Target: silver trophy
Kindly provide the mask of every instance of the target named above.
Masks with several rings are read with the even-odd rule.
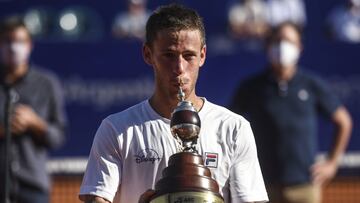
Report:
[[[197,153],[196,147],[198,136],[200,132],[201,127],[201,123],[200,118],[196,110],[193,105],[190,101],[185,101],[185,95],[180,85],[179,87],[178,97],[180,101],[177,106],[174,110],[172,114],[170,126],[171,126],[171,131],[173,136],[178,140],[180,145],[181,145],[182,151],[187,152],[193,152]]]

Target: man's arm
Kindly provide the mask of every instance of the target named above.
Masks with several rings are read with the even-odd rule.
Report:
[[[334,142],[332,147],[325,162],[317,163],[313,165],[311,169],[313,178],[313,183],[321,185],[331,180],[335,175],[338,168],[338,164],[347,146],[350,136],[352,128],[352,120],[350,115],[344,106],[339,106],[332,115],[332,121],[335,126],[335,131]]]
[[[79,195],[79,199],[85,203],[111,203],[111,202],[101,197],[92,195]]]

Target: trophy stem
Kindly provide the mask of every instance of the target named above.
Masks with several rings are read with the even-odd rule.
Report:
[[[197,154],[198,154],[198,150],[196,148],[196,141],[184,141],[183,144],[183,152],[191,152]]]

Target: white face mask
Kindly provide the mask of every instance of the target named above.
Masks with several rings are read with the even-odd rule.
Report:
[[[350,0],[350,1],[354,6],[359,7],[360,7],[360,0]]]
[[[279,43],[275,44],[270,47],[269,55],[270,61],[274,64],[278,64],[285,68],[286,67],[290,67],[296,65],[300,56],[300,51],[298,47],[294,44],[285,40],[284,40]]]
[[[0,48],[1,60],[5,65],[14,66],[22,65],[28,63],[28,61],[30,54],[30,49],[26,43],[18,42],[14,42],[9,44],[1,46]]]

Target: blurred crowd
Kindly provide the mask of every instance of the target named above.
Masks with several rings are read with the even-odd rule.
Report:
[[[228,32],[230,37],[236,40],[251,41],[262,41],[270,29],[284,22],[291,22],[302,28],[306,26],[308,20],[306,9],[306,4],[304,0],[231,0],[228,4],[226,13],[227,17]],[[63,9],[59,14],[54,14],[51,8],[45,7],[35,7],[26,11],[24,15],[25,22],[34,37],[43,40],[55,39],[76,40],[99,39],[103,36],[103,32],[104,23],[98,13],[87,7],[83,6],[76,6]],[[360,43],[360,0],[347,0],[334,6],[324,17],[324,25],[327,31],[328,37],[337,40],[348,43]],[[112,37],[116,39],[134,39],[142,41],[144,38],[144,27],[150,13],[147,0],[127,0],[125,3],[126,7],[119,10],[111,23]],[[59,15],[59,23],[54,21],[56,15]]]
[[[269,30],[270,29],[284,22],[291,22],[301,27],[306,26],[307,17],[306,16],[306,6],[304,0],[239,0],[232,5],[229,10],[228,15],[229,29],[232,36],[237,39],[252,40],[262,40]],[[331,37],[336,40],[351,43],[360,43],[360,0],[348,0],[342,4],[336,6],[327,16],[327,28]]]

